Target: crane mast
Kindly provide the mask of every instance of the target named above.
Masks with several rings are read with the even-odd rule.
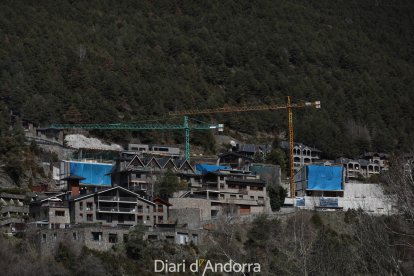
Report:
[[[202,114],[223,113],[240,112],[259,111],[268,110],[287,109],[288,115],[289,141],[289,156],[290,178],[290,190],[291,198],[295,198],[295,191],[294,168],[294,161],[293,154],[294,140],[293,117],[293,109],[296,108],[313,107],[318,109],[322,107],[320,101],[309,102],[293,103],[291,101],[291,97],[288,95],[286,104],[261,105],[249,106],[226,106],[218,108],[199,109],[195,109],[169,112],[169,115],[173,116],[180,115],[193,115]]]

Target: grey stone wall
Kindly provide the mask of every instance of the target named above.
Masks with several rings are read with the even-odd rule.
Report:
[[[188,229],[196,229],[200,227],[201,225],[200,220],[201,218],[200,213],[200,209],[192,208],[187,208],[185,209],[171,209],[170,212],[170,220],[173,222],[177,222],[177,224],[187,224]]]
[[[170,217],[172,211],[178,209],[199,209],[199,220],[206,220],[211,219],[211,201],[206,199],[194,198],[171,198],[169,201],[173,206],[170,207]]]
[[[70,242],[80,246],[85,246],[92,249],[103,251],[108,250],[113,246],[124,241],[124,237],[128,234],[129,230],[128,228],[106,228],[98,226],[91,226],[89,227],[80,227],[64,229],[48,229],[40,230],[36,235],[36,240],[41,253],[45,253],[52,252],[60,242]],[[115,243],[114,237],[116,241]]]
[[[115,245],[124,243],[131,228],[106,227],[98,226],[82,226],[84,227],[79,227],[63,229],[46,229],[38,230],[34,237],[41,254],[47,254],[54,251],[61,242],[68,242],[78,246],[85,246],[89,248],[101,251],[105,251],[110,249]],[[178,244],[187,244],[192,243],[199,245],[203,243],[207,234],[207,230],[190,230],[182,228],[151,228],[144,233],[144,240],[164,240]]]

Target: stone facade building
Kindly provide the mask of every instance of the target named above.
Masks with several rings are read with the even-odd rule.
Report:
[[[70,217],[69,206],[68,202],[63,200],[67,193],[62,193],[42,200],[32,202],[30,206],[30,219],[40,226],[40,225],[45,226],[50,229],[68,228],[70,224]]]
[[[112,186],[120,186],[137,193],[148,198],[152,198],[156,183],[161,180],[165,173],[169,171],[175,174],[178,178],[179,182],[188,186],[198,185],[198,176],[196,175],[194,170],[187,160],[174,160],[170,158],[156,158],[152,157],[144,158],[137,155],[131,156],[124,156],[116,160],[116,163],[112,172]]]
[[[171,210],[184,209],[199,209],[199,220],[207,220],[215,218],[222,214],[230,212],[236,215],[248,215],[266,212],[269,207],[269,201],[266,192],[266,185],[265,181],[259,179],[259,176],[253,175],[249,172],[234,170],[217,170],[219,171],[209,172],[202,175],[202,182],[201,187],[193,188],[189,191],[178,198],[171,198],[169,202],[172,204]]]
[[[0,226],[4,231],[9,232],[13,232],[14,226],[17,222],[17,224],[25,222],[25,217],[27,217],[29,213],[29,206],[25,204],[25,200],[26,196],[23,194],[14,194],[1,192],[0,195]]]
[[[109,188],[94,193],[82,194],[72,197],[70,192],[63,193],[58,195],[41,200],[32,202],[30,208],[30,220],[39,226],[51,229],[64,228],[68,228],[74,225],[97,224],[113,227],[118,226],[130,227],[141,223],[149,227],[155,224],[167,224],[170,204],[162,199],[157,199],[153,202],[144,198],[138,194],[119,186]]]

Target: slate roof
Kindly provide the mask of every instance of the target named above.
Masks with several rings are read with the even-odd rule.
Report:
[[[73,197],[70,198],[70,201],[74,201],[100,194],[111,190],[118,189],[122,190],[133,195],[137,197],[141,200],[153,205],[155,205],[155,203],[144,198],[143,198],[139,195],[127,189],[120,186],[114,186],[116,187],[111,187],[97,192],[86,194],[80,195]]]
[[[219,158],[220,158],[228,156],[232,156],[241,157],[245,159],[249,159],[248,160],[253,162],[255,160],[251,158],[242,154],[235,152],[226,152],[221,154],[220,153]]]
[[[240,144],[238,151],[251,153],[255,153],[257,151],[256,149],[256,145],[252,144],[242,144],[241,146]]]

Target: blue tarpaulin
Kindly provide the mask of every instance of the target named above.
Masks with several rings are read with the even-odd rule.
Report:
[[[342,186],[343,166],[327,166],[309,165],[306,166],[307,170],[307,189],[310,190],[331,191],[335,191],[342,190]]]
[[[208,164],[196,164],[196,170],[198,173],[205,174],[210,172],[214,172],[220,170],[230,170],[231,168],[227,166],[223,166]]]
[[[70,162],[70,174],[80,176],[86,178],[79,183],[85,184],[105,186],[111,186],[111,178],[108,174],[111,172],[112,166],[111,164],[93,163],[74,162]]]
[[[340,206],[338,204],[338,198],[327,198],[321,197],[320,200],[320,206],[323,207],[336,207]]]

